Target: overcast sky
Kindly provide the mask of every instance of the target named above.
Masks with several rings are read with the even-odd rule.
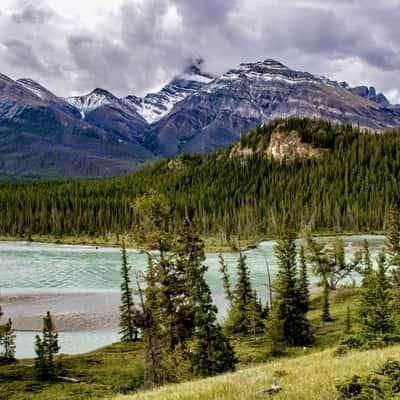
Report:
[[[387,95],[392,102],[400,102],[400,0],[1,0],[0,17],[0,72],[14,78],[28,77],[37,80],[58,95],[82,94],[100,86],[120,96],[130,94],[140,95],[158,88],[181,70],[192,58],[201,57],[205,59],[206,69],[215,74],[220,74],[242,62],[275,58],[292,68],[347,81],[352,85],[372,85]]]

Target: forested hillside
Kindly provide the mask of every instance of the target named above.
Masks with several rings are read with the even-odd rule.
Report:
[[[219,236],[225,240],[235,233],[244,237],[273,236],[285,216],[289,216],[297,229],[307,224],[315,231],[363,231],[382,230],[389,205],[400,198],[400,132],[374,133],[362,131],[349,125],[337,125],[330,122],[291,118],[260,127],[243,136],[240,142],[208,156],[192,155],[159,161],[127,176],[101,180],[18,182],[2,183],[0,187],[0,234],[25,237],[34,234],[62,236],[67,235],[106,236],[110,234],[126,234],[138,224],[132,205],[135,197],[152,190],[164,193],[174,205],[172,223],[177,226],[187,217],[195,220],[203,234]],[[271,137],[278,132],[282,136],[297,135],[302,143],[319,151],[300,156],[290,148],[290,141],[281,147],[282,151],[278,160],[269,149]]]

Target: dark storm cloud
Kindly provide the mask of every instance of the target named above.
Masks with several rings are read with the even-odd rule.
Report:
[[[95,5],[102,4],[103,9],[75,0],[60,0],[75,11],[74,15],[49,0],[5,0],[16,5],[11,13],[0,14],[0,70],[15,77],[30,76],[44,83],[57,93],[84,92],[100,86],[120,95],[131,93],[141,94],[162,84],[183,69],[187,61],[200,56],[205,59],[206,68],[215,73],[221,73],[241,62],[275,58],[295,68],[329,76],[355,84],[373,84],[400,102],[400,45],[397,39],[400,35],[400,3],[396,0],[383,0],[378,3],[358,0],[237,0],[115,0],[117,5],[111,9],[111,5],[104,0],[98,0]]]

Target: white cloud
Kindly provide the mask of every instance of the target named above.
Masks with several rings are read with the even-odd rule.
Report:
[[[14,78],[30,77],[39,81],[59,95],[85,92],[99,86],[121,95],[130,93],[141,94],[158,87],[180,70],[192,58],[198,56],[205,58],[207,68],[216,73],[221,73],[241,62],[269,58],[275,58],[294,68],[332,77],[339,80],[346,80],[355,85],[363,84],[372,85],[383,91],[393,100],[399,101],[400,79],[400,45],[397,39],[400,34],[400,9],[398,1],[382,0],[377,4],[360,0],[176,0],[36,0],[2,0],[2,11],[0,15],[0,71]]]

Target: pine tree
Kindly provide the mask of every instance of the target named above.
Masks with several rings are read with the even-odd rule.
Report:
[[[161,385],[166,381],[165,367],[163,363],[163,357],[161,343],[161,336],[157,311],[156,292],[157,294],[156,280],[154,274],[153,261],[149,253],[148,256],[148,269],[144,276],[147,286],[144,292],[142,291],[138,275],[136,275],[136,280],[140,297],[142,311],[140,328],[141,327],[143,335],[145,357],[144,358],[144,383],[146,387],[153,387]]]
[[[254,296],[251,284],[249,272],[246,262],[246,256],[240,251],[237,267],[237,278],[233,293],[233,298],[232,305],[229,311],[226,323],[226,327],[229,332],[234,333],[250,334],[253,331],[252,326],[253,325],[252,320],[256,314],[252,314],[255,307],[255,303],[257,300]],[[261,326],[261,320],[257,320],[257,326]]]
[[[387,250],[388,260],[389,265],[395,267],[400,267],[400,210],[398,206],[394,205],[390,207],[386,224],[386,230],[385,245]]]
[[[226,264],[222,254],[219,254],[220,272],[222,276],[223,287],[225,292],[225,296],[231,306],[232,306],[233,300],[233,295],[230,283],[230,278],[227,264]]]
[[[327,278],[323,278],[323,282],[322,303],[322,312],[321,319],[323,322],[327,322],[332,321],[332,319],[330,315],[329,292],[329,284]]]
[[[195,324],[194,339],[194,348],[191,361],[193,370],[195,374],[203,376],[213,375],[234,369],[237,361],[234,351],[229,341],[222,332],[221,328],[217,321],[217,308],[213,303],[210,289],[205,279],[205,274],[208,268],[202,263],[205,259],[204,248],[204,242],[200,239],[196,230],[191,225],[186,225],[181,235],[180,246],[178,253],[179,257],[185,259],[185,280],[189,293],[189,301],[193,307]]]
[[[125,243],[123,240],[122,245],[122,255],[121,274],[122,278],[121,289],[120,321],[119,325],[121,329],[119,333],[120,333],[122,341],[136,341],[138,338],[138,330],[135,325],[134,318],[134,303],[132,294],[130,286],[130,278],[129,276],[130,268],[128,264]]]
[[[257,334],[261,331],[263,327],[262,322],[263,318],[266,319],[265,313],[269,311],[264,311],[260,300],[258,299],[256,290],[254,289],[252,299],[248,307],[248,312],[250,324],[250,331],[254,337],[255,342],[257,338]]]
[[[398,206],[391,206],[386,224],[386,233],[385,244],[388,256],[388,262],[391,274],[391,284],[392,288],[391,292],[392,304],[394,315],[400,324],[400,211]]]
[[[43,319],[42,339],[37,334],[35,337],[35,350],[36,354],[35,363],[35,368],[38,379],[43,380],[51,380],[56,376],[57,370],[54,359],[60,348],[58,342],[58,335],[49,311]]]
[[[3,328],[3,333],[1,338],[0,339],[0,344],[2,344],[4,349],[3,355],[6,359],[11,360],[15,359],[16,343],[16,335],[14,330],[12,326],[12,322],[10,318],[9,318],[7,322]]]
[[[377,258],[378,270],[368,269],[364,272],[362,284],[360,290],[360,296],[358,308],[358,317],[361,327],[361,333],[367,337],[374,337],[379,335],[383,335],[390,332],[393,326],[392,313],[390,303],[389,281],[387,275],[387,265],[385,252],[381,251]]]
[[[299,279],[297,273],[296,254],[295,235],[290,230],[286,230],[277,241],[274,248],[276,257],[278,261],[278,270],[274,284],[275,291],[274,306],[271,321],[271,332],[274,343],[278,343],[283,341],[288,345],[301,345],[308,344],[313,341],[313,336],[311,332],[310,325],[304,312],[304,305],[301,300]]]
[[[309,309],[309,299],[310,295],[309,288],[309,283],[305,251],[303,244],[300,248],[299,256],[300,270],[300,284],[299,288],[300,292],[300,299],[303,306],[302,309],[304,313],[307,313]]]

